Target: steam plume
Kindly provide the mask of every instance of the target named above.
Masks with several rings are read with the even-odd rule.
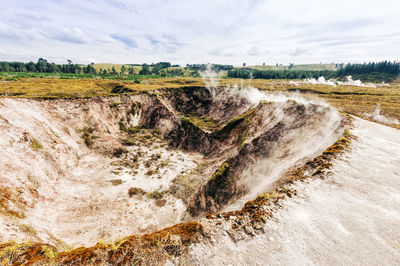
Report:
[[[364,113],[363,115],[375,121],[391,125],[392,124],[400,125],[399,119],[398,121],[397,119],[390,117],[388,118],[381,114],[381,109],[379,103],[373,113]]]

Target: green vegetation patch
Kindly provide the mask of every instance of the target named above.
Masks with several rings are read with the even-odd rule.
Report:
[[[150,193],[146,196],[150,199],[161,199],[164,195],[164,193],[159,191],[154,191]]]
[[[112,179],[114,180],[110,180],[110,181],[113,186],[117,186],[122,184],[124,182],[120,179]]]
[[[94,142],[93,140],[97,137],[93,136],[94,128],[89,126],[86,126],[81,130],[82,134],[81,136],[84,141],[85,145],[89,148],[91,148]]]
[[[231,182],[228,177],[231,165],[234,159],[234,157],[232,157],[223,162],[221,165],[211,177],[207,183],[206,188],[206,194],[212,197],[215,197],[219,192],[224,190],[229,187],[229,186]]]
[[[224,127],[217,131],[213,133],[213,137],[214,136],[218,139],[223,139],[229,136],[230,132],[248,118],[253,114],[256,109],[257,108],[250,108],[250,109],[241,115],[233,118],[229,121],[228,122]]]
[[[31,136],[30,139],[30,144],[32,148],[35,151],[39,151],[37,150],[43,149],[43,146],[38,140]]]
[[[216,130],[220,127],[219,123],[210,117],[202,116],[198,116],[193,114],[189,114],[184,117],[186,120],[203,130],[212,131]]]
[[[142,189],[137,187],[131,187],[128,191],[129,198],[130,197],[137,195],[143,195],[147,193]]]

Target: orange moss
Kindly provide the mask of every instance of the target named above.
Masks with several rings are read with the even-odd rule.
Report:
[[[278,187],[291,183],[297,180],[303,180],[316,175],[323,173],[332,166],[332,160],[338,155],[342,153],[349,147],[351,140],[356,137],[347,130],[346,129],[340,138],[332,145],[325,150],[322,154],[316,157],[312,160],[307,162],[306,164],[301,167],[294,170],[290,171],[286,177],[280,180],[277,184]]]
[[[144,235],[141,239],[150,243],[154,243],[157,239],[161,239],[169,235],[171,235],[178,236],[182,242],[183,243],[193,242],[196,241],[198,236],[203,233],[203,229],[201,224],[197,221],[193,221],[191,222],[178,224],[171,227],[166,228],[160,231]]]
[[[6,215],[9,215],[20,218],[25,218],[25,215],[21,209],[23,209],[23,207],[20,202],[21,201],[17,193],[14,193],[10,188],[6,187],[0,187],[0,213],[2,213]]]
[[[56,247],[39,243],[17,244],[14,242],[0,244],[0,263],[4,264],[19,265],[23,264],[28,265],[36,264],[40,265],[53,264],[62,264],[85,265],[93,264],[140,265],[148,265],[163,264],[166,260],[172,256],[179,256],[185,253],[189,244],[196,242],[203,233],[203,227],[198,221],[178,224],[153,233],[142,235],[132,235],[121,240],[107,244],[102,242],[97,243],[95,246],[87,248],[80,247],[70,251],[57,253]],[[45,252],[55,254],[50,257]]]
[[[0,265],[32,265],[36,263],[41,264],[48,260],[47,256],[46,251],[51,250],[52,252],[56,252],[56,248],[50,245],[41,243],[34,243],[28,242],[22,243],[18,243],[10,241],[10,242],[0,244]]]

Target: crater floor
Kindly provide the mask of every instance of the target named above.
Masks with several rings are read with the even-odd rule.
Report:
[[[209,88],[188,86],[184,88],[157,90],[150,93],[83,99],[38,100],[5,98],[0,100],[0,198],[0,241],[12,240],[42,242],[56,246],[61,250],[82,245],[90,246],[101,240],[109,241],[135,234],[150,233],[178,223],[203,218],[209,212],[239,209],[244,203],[273,188],[275,182],[289,170],[305,163],[334,143],[343,130],[343,119],[338,112],[323,102],[307,100],[292,94],[269,94],[253,88]]]

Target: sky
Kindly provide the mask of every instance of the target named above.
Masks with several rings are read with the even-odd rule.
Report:
[[[0,0],[0,61],[36,61],[40,56],[55,63],[64,63],[69,59],[76,63],[149,63],[163,61],[168,61],[174,64],[213,63],[240,65],[245,62],[247,65],[276,64],[332,63],[362,62],[400,59],[400,0],[394,0],[236,0]]]

